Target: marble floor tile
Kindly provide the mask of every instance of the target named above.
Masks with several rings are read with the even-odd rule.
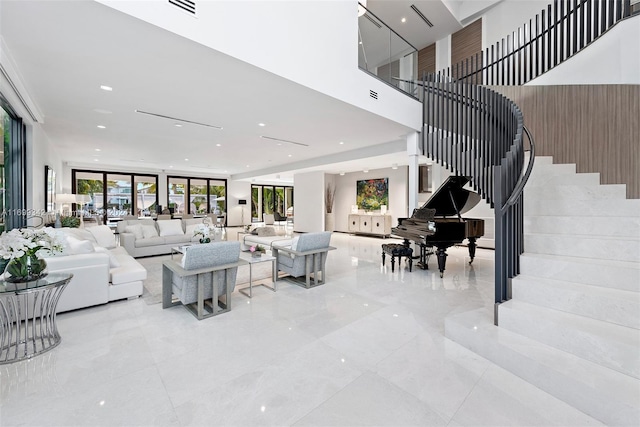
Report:
[[[57,426],[128,425],[142,426],[361,425],[417,426],[440,425],[592,425],[598,422],[443,337],[446,316],[479,308],[493,309],[493,251],[479,249],[471,266],[466,247],[449,247],[446,273],[441,279],[432,258],[429,271],[396,265],[395,273],[381,263],[381,244],[396,240],[333,233],[332,244],[338,248],[327,256],[327,284],[308,290],[279,280],[277,293],[262,287],[254,287],[252,300],[236,291],[232,294],[231,311],[199,322],[180,305],[164,310],[152,297],[120,301],[58,315],[62,343],[54,350],[25,362],[0,366],[0,426]],[[141,259],[157,289],[163,256]],[[229,231],[228,238],[235,239],[234,231]]]

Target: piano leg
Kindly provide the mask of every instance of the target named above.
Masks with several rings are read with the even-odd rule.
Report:
[[[476,243],[476,239],[475,237],[471,237],[467,240],[469,240],[468,248],[469,252],[470,260],[469,264],[473,264],[472,263],[474,259],[477,245]]]
[[[439,272],[440,270],[440,276],[442,279],[445,268],[447,255],[446,251],[446,247],[438,247],[437,253]]]

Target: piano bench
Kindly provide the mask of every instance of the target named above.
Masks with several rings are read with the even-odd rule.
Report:
[[[385,266],[385,254],[391,255],[391,262],[392,272],[394,272],[395,262],[395,258],[398,257],[398,264],[400,267],[400,263],[403,256],[406,257],[407,261],[409,265],[409,271],[412,272],[412,268],[413,258],[412,260],[413,249],[402,244],[382,244],[382,265]]]

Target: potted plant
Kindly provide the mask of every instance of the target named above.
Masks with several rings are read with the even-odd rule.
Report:
[[[252,246],[250,248],[251,256],[254,257],[261,257],[266,251],[265,247],[259,244],[258,245]]]
[[[326,188],[325,195],[325,206],[326,210],[325,221],[325,231],[334,231],[335,225],[335,220],[334,216],[333,209],[335,198],[335,193],[336,189],[334,184],[329,183]]]

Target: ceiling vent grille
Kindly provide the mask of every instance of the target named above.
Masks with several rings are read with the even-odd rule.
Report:
[[[381,28],[381,24],[374,18],[369,14],[367,13],[365,13],[364,16],[366,18],[371,22],[378,28]]]
[[[196,13],[196,6],[195,1],[189,0],[168,0],[168,2],[172,5],[177,7],[191,14],[195,15]]]
[[[432,27],[434,26],[429,19],[427,19],[425,15],[414,5],[410,5],[411,9],[413,9],[416,14],[430,27]]]
[[[372,90],[370,90],[370,97],[377,100],[378,98],[378,93]]]

